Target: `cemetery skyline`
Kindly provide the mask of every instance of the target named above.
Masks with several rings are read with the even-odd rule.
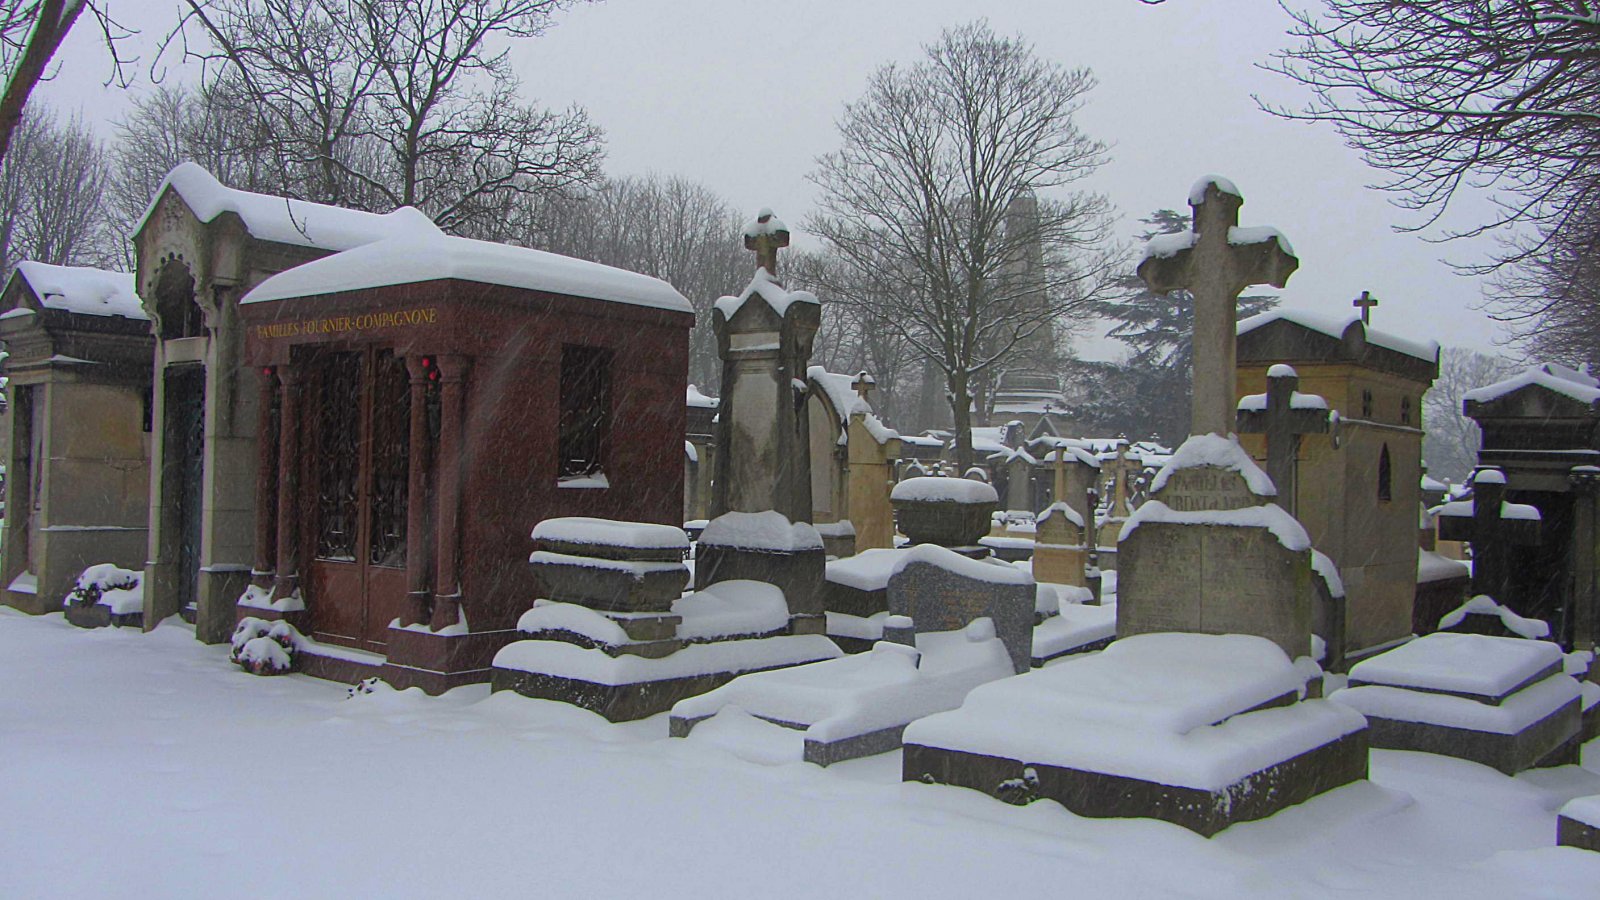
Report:
[[[1244,217],[1276,224],[1310,262],[1283,294],[1285,307],[1349,317],[1352,299],[1367,290],[1381,300],[1372,324],[1384,330],[1492,352],[1503,330],[1481,310],[1481,280],[1456,275],[1442,259],[1475,263],[1493,248],[1491,242],[1435,244],[1392,228],[1421,221],[1365,185],[1382,180],[1331,128],[1281,120],[1259,109],[1255,99],[1295,108],[1307,99],[1303,88],[1257,66],[1288,45],[1288,16],[1274,5],[1238,0],[1148,6],[1135,2],[1055,4],[1029,1],[980,11],[998,34],[1023,34],[1043,59],[1091,69],[1099,82],[1077,120],[1090,136],[1110,144],[1109,163],[1079,187],[1108,195],[1121,215],[1116,234],[1135,248],[1141,218],[1178,204],[1195,179],[1213,173],[1234,179],[1248,199]],[[700,182],[745,213],[769,206],[791,224],[798,248],[819,246],[803,226],[818,194],[806,178],[819,155],[838,148],[835,120],[863,91],[869,74],[886,63],[913,63],[940,29],[976,19],[972,6],[950,0],[858,4],[833,0],[762,8],[758,18],[729,0],[689,0],[667,6],[609,0],[566,9],[548,34],[512,45],[511,61],[524,82],[523,96],[553,108],[581,104],[606,133],[608,175],[676,174]],[[129,104],[122,91],[98,84],[108,68],[92,28],[75,31],[59,55],[68,74],[42,86],[38,99],[66,113],[78,112],[104,130]],[[142,33],[130,45],[146,62],[177,15],[172,10],[126,7],[116,13]],[[1120,356],[1120,342],[1091,340],[1078,346],[1090,358]],[[1483,199],[1454,222],[1475,223],[1489,206]],[[148,65],[142,61],[134,92],[150,90]],[[173,67],[167,78],[192,82],[193,68]]]

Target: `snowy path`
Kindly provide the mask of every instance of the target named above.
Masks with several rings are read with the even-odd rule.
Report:
[[[1079,819],[1050,802],[1017,809],[961,789],[898,783],[898,754],[818,769],[802,764],[757,766],[700,740],[669,741],[664,718],[618,727],[570,707],[468,688],[437,698],[387,692],[346,699],[345,687],[300,676],[256,679],[227,664],[225,648],[202,647],[179,625],[144,635],[124,630],[79,631],[55,615],[37,620],[0,610],[0,897],[43,897],[898,897],[1168,896],[1203,897],[1584,897],[1600,882],[1600,854],[1553,847],[1554,810],[1573,794],[1600,793],[1600,775],[1573,766],[1509,779],[1479,765],[1419,754],[1375,752],[1370,783],[1345,788],[1261,823],[1238,826],[1210,841],[1157,821]]]

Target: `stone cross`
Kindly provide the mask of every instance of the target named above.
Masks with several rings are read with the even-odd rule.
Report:
[[[861,400],[867,401],[869,393],[875,388],[875,380],[867,371],[862,370],[852,384],[852,388],[857,392]]]
[[[744,233],[744,247],[755,252],[759,269],[763,268],[776,280],[777,274],[777,251],[790,244],[790,234],[785,225],[775,217],[771,209],[763,208],[759,212],[755,221],[746,226]]]
[[[1265,434],[1267,449],[1267,473],[1277,488],[1279,505],[1292,515],[1297,514],[1296,459],[1302,435],[1330,431],[1330,414],[1326,403],[1296,403],[1303,399],[1322,399],[1298,394],[1298,375],[1290,366],[1279,364],[1269,368],[1264,405],[1254,408],[1247,402],[1253,398],[1241,399],[1237,413],[1236,427],[1239,434]]]
[[[1110,515],[1115,518],[1125,518],[1131,514],[1128,503],[1130,483],[1129,476],[1142,470],[1142,462],[1131,459],[1127,456],[1127,444],[1123,443],[1118,446],[1113,464],[1113,500]]]
[[[1192,188],[1193,230],[1185,234],[1164,235],[1152,240],[1136,272],[1153,293],[1163,294],[1188,289],[1194,304],[1192,434],[1228,434],[1234,424],[1237,297],[1245,288],[1259,283],[1282,288],[1299,263],[1279,234],[1271,229],[1238,228],[1238,211],[1244,200],[1225,179],[1207,178]]]
[[[1573,497],[1573,553],[1574,571],[1571,606],[1566,617],[1572,623],[1571,636],[1575,650],[1593,650],[1600,632],[1600,564],[1600,524],[1597,520],[1597,503],[1600,499],[1600,468],[1579,465],[1570,470],[1569,476]]]
[[[1361,314],[1364,325],[1370,325],[1370,313],[1372,308],[1378,305],[1378,299],[1370,295],[1370,292],[1364,290],[1360,296],[1351,302],[1353,306],[1361,309]]]
[[[1541,542],[1539,518],[1509,518],[1505,516],[1506,483],[1504,474],[1496,468],[1478,470],[1472,477],[1473,493],[1471,516],[1445,514],[1440,517],[1440,537],[1444,540],[1469,541],[1473,551],[1472,588],[1474,595],[1484,594],[1513,609],[1520,609],[1510,596],[1512,549],[1517,546],[1538,546]]]

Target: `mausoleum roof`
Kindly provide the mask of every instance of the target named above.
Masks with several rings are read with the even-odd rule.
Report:
[[[447,235],[420,213],[402,222],[398,221],[388,237],[274,274],[244,296],[240,303],[247,304],[440,280],[456,280],[511,287],[690,313],[693,307],[675,288],[660,279],[592,262],[528,248]]]
[[[1528,387],[1534,386],[1551,391],[1584,404],[1593,404],[1600,399],[1600,381],[1586,373],[1554,363],[1546,363],[1541,365],[1531,366],[1515,376],[1466,392],[1463,396],[1463,402],[1487,403],[1501,398]]]
[[[30,261],[20,262],[12,276],[13,281],[21,279],[45,308],[62,310],[73,313],[100,316],[112,316],[140,320],[149,319],[135,292],[135,279],[132,274],[108,271],[96,268],[60,266]]]
[[[135,235],[142,231],[170,186],[177,193],[201,222],[210,223],[223,213],[232,212],[240,217],[250,235],[259,240],[334,251],[342,251],[379,240],[393,233],[398,224],[429,219],[415,208],[405,207],[386,214],[380,214],[240,190],[224,185],[204,168],[192,162],[185,162],[173,169],[155,192],[151,203],[132,230]]]
[[[1365,342],[1429,363],[1436,363],[1439,356],[1439,344],[1435,341],[1416,341],[1371,328],[1364,323],[1359,315],[1347,317],[1328,316],[1320,313],[1279,308],[1247,318],[1238,323],[1237,334],[1241,336],[1275,322],[1285,321],[1342,342],[1353,329],[1357,329]]]

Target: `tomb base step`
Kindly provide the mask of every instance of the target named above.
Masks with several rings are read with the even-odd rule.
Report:
[[[667,657],[652,659],[628,655],[613,657],[598,649],[586,649],[566,642],[523,640],[506,646],[495,657],[490,682],[493,691],[511,690],[526,697],[561,701],[593,711],[614,722],[629,721],[668,711],[680,700],[713,690],[741,675],[835,658],[842,655],[838,647],[822,635],[808,634],[693,644]]]
[[[1573,799],[1560,809],[1557,822],[1557,845],[1600,852],[1600,796],[1586,796]]]
[[[143,612],[121,613],[113,613],[109,607],[97,604],[88,606],[74,604],[66,607],[64,611],[66,620],[77,627],[89,629],[108,627],[129,627],[142,629],[144,619]]]
[[[1379,749],[1407,750],[1451,756],[1483,764],[1509,775],[1545,764],[1547,758],[1555,765],[1567,764],[1571,755],[1558,752],[1579,734],[1581,716],[1578,701],[1574,700],[1516,733],[1506,734],[1388,718],[1367,714],[1371,747]]]
[[[1357,730],[1299,755],[1259,769],[1218,790],[1176,786],[1119,775],[1026,762],[1022,760],[910,743],[904,746],[903,780],[966,787],[1017,805],[1040,799],[1055,800],[1077,815],[1098,818],[1157,818],[1210,837],[1239,822],[1259,820],[1333,789],[1367,778],[1368,747],[1365,730]]]

